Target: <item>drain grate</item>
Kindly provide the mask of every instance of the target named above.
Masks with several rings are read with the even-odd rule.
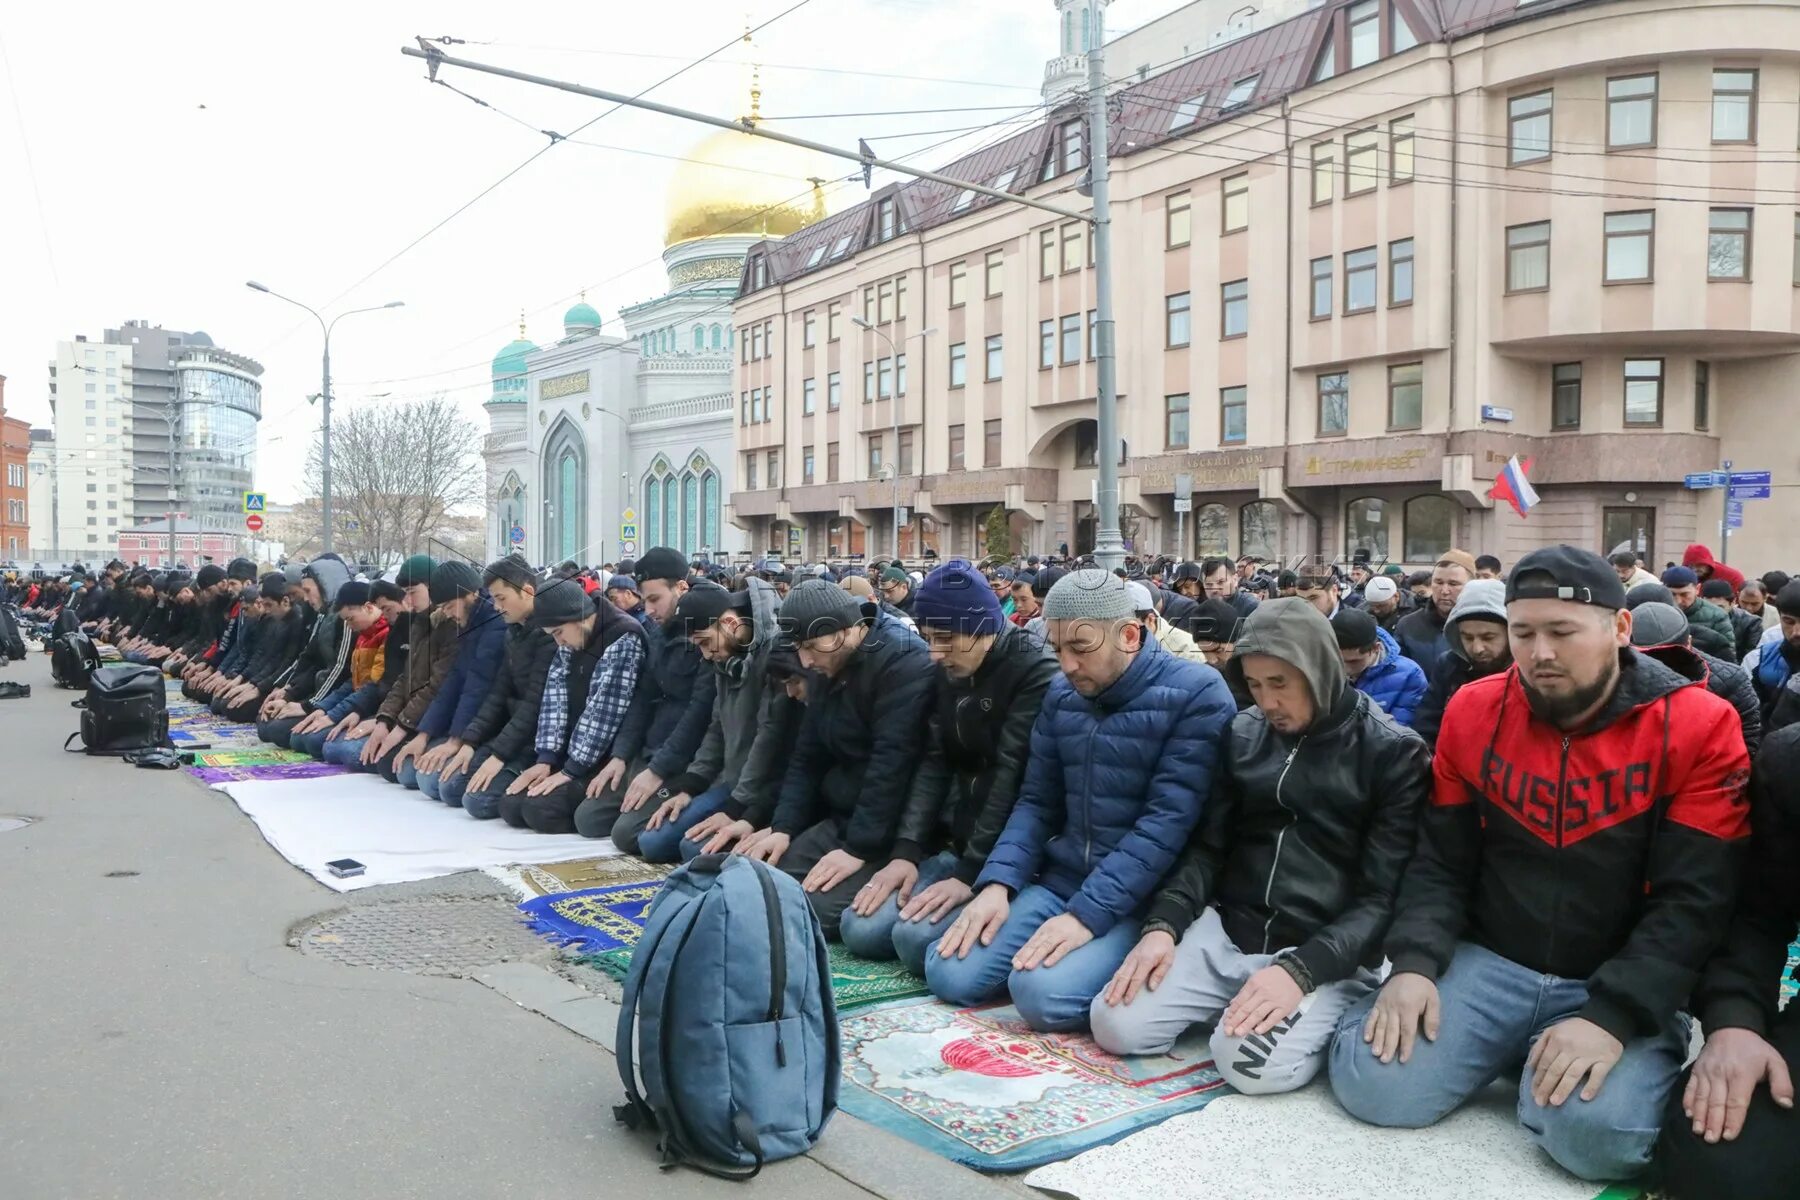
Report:
[[[28,817],[0,815],[0,833],[21,829],[33,823],[33,819]]]
[[[497,963],[531,959],[554,960],[556,951],[521,924],[514,902],[500,897],[436,897],[429,899],[363,905],[334,914],[298,935],[295,943],[302,952],[342,964],[421,974],[462,976]]]

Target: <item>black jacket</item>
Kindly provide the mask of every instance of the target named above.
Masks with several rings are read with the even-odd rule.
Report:
[[[1404,869],[1412,853],[1418,815],[1430,787],[1430,752],[1418,734],[1395,723],[1363,693],[1345,688],[1330,713],[1296,739],[1276,733],[1258,708],[1241,712],[1232,722],[1218,774],[1192,843],[1151,908],[1145,929],[1163,928],[1179,936],[1209,904],[1217,907],[1227,936],[1246,954],[1271,954],[1290,946],[1316,986],[1347,978],[1359,967],[1377,965]]]
[[[1024,769],[1032,726],[1057,667],[1038,640],[1009,624],[970,679],[956,679],[939,669],[927,725],[925,751],[901,817],[893,857],[915,862],[941,849],[953,849],[959,857],[954,876],[972,886],[1012,811]]]
[[[1503,671],[1511,665],[1510,658],[1489,669],[1479,669],[1459,651],[1447,650],[1430,670],[1426,694],[1415,709],[1412,728],[1424,738],[1428,746],[1435,747],[1444,712],[1449,702],[1463,686],[1477,679]]]
[[[471,766],[478,768],[489,756],[498,757],[503,764],[530,760],[546,676],[557,645],[548,633],[524,623],[508,626],[502,664],[478,712],[462,732],[465,743],[476,747]]]
[[[296,602],[291,604],[288,614],[282,617],[266,617],[261,620],[257,643],[244,670],[244,678],[266,691],[274,686],[276,680],[298,656],[311,632],[315,614],[307,604]]]
[[[699,651],[687,638],[668,634],[648,616],[640,622],[645,642],[645,659],[637,677],[634,695],[613,743],[613,755],[630,762],[640,757],[649,758],[649,769],[666,781],[687,769],[708,729],[716,687],[716,673],[708,669]]]
[[[822,682],[808,699],[792,758],[781,787],[772,829],[794,837],[829,817],[836,825],[852,855],[872,861],[890,851],[923,746],[925,714],[931,702],[935,669],[923,640],[890,617],[880,618],[835,678]]]
[[[1708,1032],[1725,1027],[1747,1028],[1766,1036],[1776,1017],[1779,982],[1785,970],[1789,946],[1800,924],[1800,837],[1800,728],[1790,727],[1771,733],[1763,743],[1751,786],[1751,847],[1739,905],[1723,943],[1708,964],[1695,991],[1693,1009]]]
[[[1448,650],[1444,632],[1447,616],[1440,613],[1435,604],[1427,600],[1423,605],[1399,620],[1392,631],[1404,654],[1420,664],[1425,670],[1428,677],[1433,674],[1438,660]]]
[[[1733,629],[1735,642],[1732,663],[1740,663],[1760,642],[1764,629],[1761,618],[1741,608],[1734,607],[1726,611]]]
[[[1364,602],[1363,611],[1375,619],[1379,626],[1397,638],[1397,629],[1400,621],[1417,609],[1417,603],[1409,591],[1401,590],[1396,597],[1396,606],[1393,611],[1385,615],[1377,613]]]
[[[347,632],[342,620],[333,615],[320,614],[313,619],[300,651],[292,663],[276,680],[276,685],[283,688],[288,701],[298,703],[317,703],[349,677],[350,654],[356,638]]]

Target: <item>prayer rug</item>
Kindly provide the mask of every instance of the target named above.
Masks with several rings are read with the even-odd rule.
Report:
[[[610,886],[614,884],[659,881],[676,869],[672,865],[648,863],[634,857],[619,855],[611,858],[591,858],[566,862],[505,868],[497,875],[524,899]]]
[[[522,902],[518,908],[532,930],[560,945],[574,947],[589,955],[635,946],[642,932],[648,909],[663,884],[661,879],[542,896]]]
[[[194,753],[196,767],[243,767],[291,764],[295,765],[316,763],[311,757],[301,752],[281,749],[271,746],[259,750],[203,751]]]
[[[1323,1077],[1300,1091],[1285,1095],[1244,1097],[1226,1088],[1219,1102],[1198,1113],[1178,1117],[1149,1132],[1034,1170],[1024,1181],[1032,1187],[1077,1200],[1193,1200],[1196,1180],[1205,1180],[1207,1200],[1284,1200],[1302,1195],[1310,1200],[1444,1200],[1631,1200],[1644,1194],[1632,1184],[1608,1187],[1574,1178],[1533,1145],[1518,1124],[1516,1085],[1497,1084],[1436,1125],[1422,1130],[1380,1129],[1357,1122],[1339,1106]]]
[[[208,785],[229,782],[316,779],[351,773],[346,767],[308,760],[300,762],[277,762],[258,764],[223,766],[204,766],[189,768],[189,772]]]
[[[1191,1032],[1163,1057],[1118,1058],[1103,1051],[1086,1035],[1035,1033],[1010,1004],[961,1009],[926,998],[862,1008],[840,1019],[844,1076],[838,1102],[844,1111],[964,1165],[987,1171],[1012,1171],[1059,1160],[1102,1146],[1180,1114],[1191,1113],[1230,1091],[1214,1068],[1204,1031]],[[1193,1175],[1184,1169],[1173,1174],[1191,1188]]]

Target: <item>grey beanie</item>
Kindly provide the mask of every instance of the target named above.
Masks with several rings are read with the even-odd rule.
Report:
[[[1112,622],[1133,619],[1136,613],[1124,580],[1110,572],[1095,567],[1070,573],[1055,583],[1043,601],[1043,616],[1046,621],[1086,619]]]
[[[1631,611],[1632,618],[1631,641],[1635,647],[1648,647],[1687,644],[1690,636],[1688,617],[1675,606],[1656,601],[1641,603]]]
[[[479,591],[481,586],[479,573],[470,565],[459,560],[446,560],[436,564],[429,576],[428,592],[432,604],[442,604]]]
[[[781,604],[779,619],[782,630],[794,642],[801,642],[843,631],[860,623],[872,622],[877,609],[873,603],[866,604],[842,589],[822,579],[803,580],[794,586]]]

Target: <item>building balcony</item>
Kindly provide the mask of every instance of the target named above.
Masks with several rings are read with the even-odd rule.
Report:
[[[732,411],[732,399],[730,393],[723,392],[712,395],[637,407],[630,412],[629,421],[631,430],[658,428],[672,424],[721,417],[730,418]]]
[[[501,453],[510,450],[525,449],[527,442],[526,432],[523,428],[489,433],[484,437],[482,451],[483,455]]]

